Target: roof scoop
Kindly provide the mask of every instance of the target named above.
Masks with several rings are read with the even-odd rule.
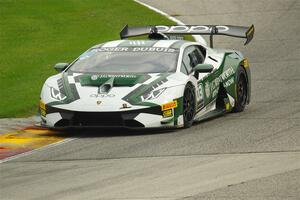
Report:
[[[113,77],[109,79],[99,87],[98,92],[100,94],[105,94],[109,92],[113,86],[114,78],[115,77]]]

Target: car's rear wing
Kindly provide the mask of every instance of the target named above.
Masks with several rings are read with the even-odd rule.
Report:
[[[224,35],[233,37],[244,38],[246,39],[245,45],[249,43],[252,39],[254,35],[254,24],[249,27],[240,26],[224,25],[182,25],[168,26],[160,25],[150,26],[130,27],[129,28],[127,24],[122,30],[120,34],[121,39],[137,36],[147,35],[151,36],[152,35],[162,34],[169,35],[210,35],[210,46],[213,47],[213,35]]]

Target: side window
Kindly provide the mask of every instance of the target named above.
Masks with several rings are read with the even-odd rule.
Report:
[[[184,74],[189,74],[191,73],[193,68],[197,65],[203,63],[204,59],[204,57],[202,53],[199,49],[199,48],[194,46],[190,46],[186,48],[183,54],[182,64],[181,68],[181,72],[186,73]]]
[[[182,62],[180,71],[185,74],[188,75],[189,73],[186,66],[185,66],[184,62]]]
[[[197,48],[196,48],[188,55],[190,58],[191,62],[191,66],[194,67],[199,64],[203,63],[204,59],[202,54],[200,50]]]
[[[190,53],[194,50],[195,50],[195,47],[194,46],[191,46],[187,47],[184,51],[182,61],[181,71],[186,71],[187,73],[185,74],[190,74],[192,72],[192,68],[193,68],[191,64],[191,60],[189,56]]]
[[[202,64],[203,63],[205,58],[203,54],[200,50],[198,46],[196,46],[196,49],[194,53],[197,60],[197,64]]]
[[[198,45],[200,46],[196,46],[197,50],[198,48],[203,59],[203,63],[206,56],[206,49],[202,46]]]

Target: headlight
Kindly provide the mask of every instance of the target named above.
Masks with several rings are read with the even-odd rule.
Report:
[[[150,100],[156,98],[162,94],[166,89],[167,88],[163,88],[156,90],[147,92],[141,96],[142,101]]]
[[[67,97],[58,90],[52,87],[50,87],[50,91],[51,97],[57,100],[62,101],[66,99]]]

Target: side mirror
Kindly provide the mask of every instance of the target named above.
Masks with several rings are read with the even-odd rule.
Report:
[[[202,73],[208,73],[212,72],[213,68],[214,69],[213,65],[209,64],[198,64],[194,69],[195,72]]]
[[[58,72],[62,72],[65,68],[66,70],[66,67],[70,64],[68,63],[57,63],[54,67],[54,69]]]
[[[200,64],[196,65],[194,69],[195,72],[194,75],[197,80],[199,77],[199,73],[208,73],[212,72],[213,68],[214,69],[213,65],[209,64]]]

